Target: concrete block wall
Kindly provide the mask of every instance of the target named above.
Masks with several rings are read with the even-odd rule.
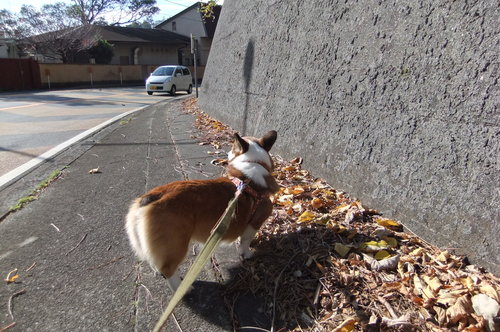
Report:
[[[442,247],[457,248],[474,262],[500,273],[500,243],[499,153],[500,125],[499,60],[499,6],[497,1],[395,0],[391,1],[341,0],[290,1],[286,0],[231,0],[224,4],[206,70],[199,102],[205,111],[248,135],[259,134],[274,128],[280,134],[274,150],[285,157],[303,156],[307,168],[339,189],[346,191],[369,206],[383,211],[386,216],[397,218],[422,237]]]

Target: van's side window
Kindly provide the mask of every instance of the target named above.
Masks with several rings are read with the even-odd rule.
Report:
[[[183,68],[183,75],[190,75],[189,69],[185,68]]]

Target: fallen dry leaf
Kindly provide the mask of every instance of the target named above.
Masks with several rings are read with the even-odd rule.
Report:
[[[389,228],[389,229],[398,231],[402,229],[402,225],[398,221],[391,219],[380,217],[379,217],[375,219],[375,221],[376,223],[384,227]]]
[[[379,250],[374,256],[374,257],[376,260],[380,260],[385,259],[390,257],[391,255],[388,251],[384,250]]]
[[[318,209],[322,207],[323,205],[323,200],[320,198],[314,198],[311,202],[311,206],[316,209]]]
[[[349,252],[351,249],[352,248],[348,246],[340,243],[335,243],[334,248],[335,251],[342,257],[346,257]]]
[[[370,241],[362,243],[361,247],[359,248],[366,252],[377,252],[377,251],[390,248],[389,244],[386,241],[382,240],[380,241]]]
[[[309,211],[304,211],[299,217],[297,221],[300,223],[307,222],[314,220],[316,217],[316,216],[313,212]]]
[[[357,322],[356,319],[352,318],[348,318],[338,326],[331,331],[334,332],[349,332],[353,331]]]
[[[423,276],[423,279],[433,292],[436,293],[443,287],[443,285],[437,277],[434,277],[432,278],[428,276]]]
[[[98,169],[100,168],[98,167],[90,170],[89,171],[88,173],[91,174],[97,174],[102,172]]]
[[[486,295],[487,295],[493,299],[498,303],[500,303],[500,288],[497,287],[496,290],[492,285],[483,282],[480,286],[479,288],[480,292]]]
[[[447,251],[443,251],[435,258],[439,261],[445,263],[447,262],[450,256],[449,252]]]
[[[400,255],[395,255],[395,256],[378,261],[369,255],[363,254],[363,256],[370,266],[373,271],[392,270],[396,269],[400,258]]]
[[[446,313],[448,320],[452,323],[456,323],[462,319],[467,317],[471,313],[472,309],[472,304],[471,299],[469,295],[463,295],[462,297],[458,298],[454,305],[447,309]]]

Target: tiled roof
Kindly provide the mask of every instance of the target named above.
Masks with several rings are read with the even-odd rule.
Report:
[[[155,29],[133,28],[113,26],[99,26],[98,28],[102,38],[110,42],[135,42],[154,43],[169,44],[190,43],[190,38],[176,33],[160,29]]]

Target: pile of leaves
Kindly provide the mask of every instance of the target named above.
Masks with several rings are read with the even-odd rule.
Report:
[[[323,180],[316,178],[301,166],[301,157],[287,162],[278,156],[273,156],[275,163],[275,176],[282,189],[272,197],[274,205],[273,215],[261,229],[253,243],[257,253],[252,259],[245,261],[239,274],[229,286],[227,293],[229,303],[233,303],[239,293],[249,291],[266,300],[265,312],[272,318],[273,329],[286,331],[499,331],[500,280],[496,276],[468,263],[467,258],[455,255],[447,250],[442,250],[406,230],[399,221],[383,217],[381,212],[365,207],[359,200],[351,199],[347,193],[336,190]],[[195,98],[184,103],[185,109],[196,116],[196,125],[202,134],[200,144],[210,144],[217,149],[230,145],[234,130],[211,118],[197,107]]]

